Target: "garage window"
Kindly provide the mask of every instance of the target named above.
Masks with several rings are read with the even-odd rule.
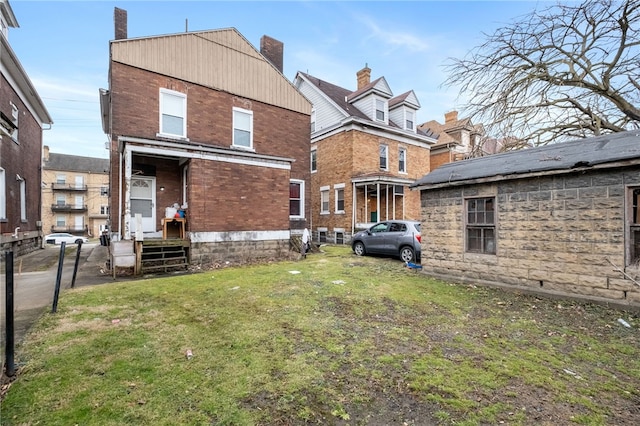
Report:
[[[496,254],[495,225],[495,197],[489,197],[487,198],[481,198],[467,199],[465,204],[466,214],[466,251],[473,253]]]

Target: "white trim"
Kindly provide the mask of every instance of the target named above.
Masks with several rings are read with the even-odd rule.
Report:
[[[339,184],[335,184],[334,187],[334,213],[339,214],[344,214],[345,212],[344,207],[342,210],[338,210],[338,191],[342,190],[342,197],[343,205],[345,202],[345,185],[346,184],[343,183]]]
[[[290,220],[291,219],[304,219],[305,217],[305,182],[304,180],[296,179],[290,179],[290,183],[295,183],[300,184],[300,215],[289,215]],[[289,201],[291,201],[291,198],[289,198]]]
[[[253,111],[244,109],[243,108],[233,107],[232,110],[232,147],[237,148],[254,151],[253,142]],[[249,118],[249,129],[246,129],[238,127],[238,130],[247,131],[249,132],[249,146],[242,145],[236,144],[235,140],[236,120],[236,113],[247,115]]]
[[[273,230],[271,231],[242,231],[220,232],[189,232],[189,237],[192,243],[213,243],[232,242],[255,241],[286,240],[290,239],[290,230]]]
[[[164,88],[160,88],[159,91],[160,95],[159,98],[159,130],[158,135],[167,136],[172,138],[187,139],[187,95],[184,93]],[[163,95],[173,96],[182,100],[182,134],[167,133],[163,132],[163,105],[164,97]]]
[[[334,189],[346,188],[345,187],[345,183],[341,183],[337,184],[334,184]]]

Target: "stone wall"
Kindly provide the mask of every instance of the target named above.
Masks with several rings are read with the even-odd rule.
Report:
[[[243,263],[262,260],[276,259],[280,260],[288,257],[290,250],[290,240],[240,241],[217,242],[213,243],[191,243],[190,264],[205,267],[212,267],[218,265],[223,265],[227,262],[236,263]]]
[[[618,171],[614,172],[600,171],[540,177],[436,190],[421,191],[422,227],[422,260],[424,271],[431,275],[449,280],[502,286],[552,295],[566,296],[640,307],[640,287],[612,266],[625,267],[625,185],[640,185],[640,171]],[[465,252],[465,235],[464,200],[471,197],[496,196],[496,255],[471,253]]]

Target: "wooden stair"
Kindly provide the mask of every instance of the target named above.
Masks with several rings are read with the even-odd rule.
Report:
[[[181,270],[186,270],[189,265],[189,258],[188,254],[189,248],[189,244],[188,240],[176,239],[170,240],[145,240],[142,245],[141,262],[141,274],[154,273],[166,273]]]

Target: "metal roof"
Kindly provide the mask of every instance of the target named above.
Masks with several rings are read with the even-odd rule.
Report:
[[[541,147],[526,149],[491,155],[484,157],[465,160],[445,164],[419,179],[411,185],[411,188],[423,188],[459,185],[473,182],[480,179],[489,180],[515,179],[527,174],[569,170],[579,168],[587,168],[616,162],[640,159],[640,129],[624,132],[614,133],[601,136],[546,145]]]

